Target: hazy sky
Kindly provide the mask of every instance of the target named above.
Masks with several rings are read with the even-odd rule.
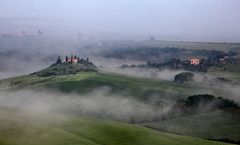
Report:
[[[25,30],[29,33],[36,33],[38,29],[43,30],[45,35],[57,35],[76,36],[79,31],[84,35],[101,35],[107,38],[122,39],[125,37],[128,39],[133,38],[141,38],[152,35],[160,39],[171,40],[205,41],[236,41],[240,42],[240,0],[0,0],[0,33],[12,33],[21,34],[21,30]]]

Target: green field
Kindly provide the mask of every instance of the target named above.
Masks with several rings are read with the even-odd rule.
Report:
[[[44,145],[72,145],[76,144],[81,145],[146,145],[198,145],[202,144],[215,145],[225,144],[221,143],[194,138],[170,134],[153,130],[137,125],[132,125],[124,123],[114,122],[90,118],[68,116],[61,114],[52,114],[26,111],[18,109],[13,109],[0,107],[0,145]]]
[[[98,89],[102,87],[107,87],[111,89],[111,93],[121,94],[124,96],[133,96],[139,99],[143,99],[144,100],[152,96],[160,96],[171,99],[176,99],[176,97],[186,97],[190,95],[206,93],[213,93],[212,88],[202,87],[186,84],[180,84],[172,82],[141,78],[124,75],[110,73],[92,72],[84,72],[74,75],[67,75],[52,77],[23,76],[7,79],[0,81],[1,87],[6,89],[10,87],[11,88],[30,88],[40,90],[38,89],[43,88],[53,90],[59,90],[64,93],[73,92],[83,94],[81,93],[86,93],[90,92],[95,89]],[[218,89],[215,93],[219,93]]]
[[[144,124],[144,126],[145,126],[159,130],[177,134],[192,136],[209,139],[217,139],[215,140],[224,139],[229,139],[235,141],[240,141],[240,115],[239,117],[240,112],[240,108],[233,108],[235,109],[230,109],[222,111],[218,111],[214,112],[191,116],[182,117],[164,121],[155,122]]]
[[[234,117],[239,114],[239,110],[234,110],[223,113],[214,112],[195,116],[191,116],[158,122],[135,125],[124,123],[88,118],[77,116],[71,116],[64,114],[59,115],[53,114],[42,114],[38,115],[28,111],[18,111],[16,109],[0,108],[0,144],[76,144],[107,144],[111,145],[116,144],[120,145],[125,144],[135,145],[142,144],[161,144],[171,145],[184,144],[188,145],[201,144],[212,144],[213,142],[206,141],[194,138],[169,134],[157,130],[155,129],[178,134],[208,139],[220,139],[224,138],[235,139],[239,138],[239,117]],[[109,88],[111,94],[118,94],[124,97],[133,97],[138,100],[145,102],[153,97],[160,99],[170,99],[174,100],[196,94],[212,93],[216,94],[221,92],[212,88],[186,84],[182,84],[166,81],[134,77],[119,74],[100,72],[83,72],[73,75],[67,75],[48,77],[38,77],[33,75],[23,76],[0,80],[1,90],[11,90],[32,89],[39,92],[44,91],[55,91],[68,94],[71,93],[86,94],[96,89]],[[205,130],[201,123],[205,121],[206,129],[210,130]],[[143,127],[143,125],[148,127]]]
[[[231,72],[227,71],[223,71],[222,68],[212,67],[211,66],[208,70],[208,73],[213,76],[224,78],[232,81],[235,82],[239,83],[240,79],[240,75],[239,71]],[[232,66],[237,69],[240,67],[238,66]]]

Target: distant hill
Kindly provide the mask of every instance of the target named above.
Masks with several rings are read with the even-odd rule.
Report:
[[[236,56],[240,54],[240,43],[225,43],[203,42],[192,42],[170,41],[166,41],[156,40],[152,41],[148,40],[142,41],[134,41],[128,40],[130,41],[106,41],[100,42],[93,44],[88,45],[84,47],[86,49],[81,49],[81,51],[85,50],[85,52],[92,50],[90,51],[92,55],[108,57],[109,58],[127,59],[148,61],[152,60],[165,61],[175,58],[176,59],[183,59],[181,60],[188,59],[194,57],[204,58],[212,56],[217,53],[223,53],[234,52]]]

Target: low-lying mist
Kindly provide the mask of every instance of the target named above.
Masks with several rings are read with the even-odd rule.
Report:
[[[0,106],[6,107],[19,108],[38,112],[57,113],[63,113],[80,116],[88,116],[121,121],[134,123],[139,122],[151,121],[153,120],[160,119],[171,107],[173,103],[171,102],[161,102],[157,104],[159,105],[143,102],[141,102],[130,97],[127,98],[125,97],[114,95],[107,95],[109,90],[106,88],[95,90],[90,93],[86,95],[68,94],[62,94],[58,92],[46,92],[48,91],[41,92],[37,92],[32,90],[10,91],[12,92],[4,91],[0,92]]]
[[[76,54],[80,53],[80,49],[83,44],[84,46],[86,42],[83,42],[77,39],[64,39],[52,37],[48,37],[35,35],[31,36],[20,36],[10,35],[4,36],[0,35],[0,79],[3,78],[19,75],[28,74],[42,69],[47,67],[55,61],[59,55],[60,56],[64,57],[67,55]],[[81,52],[81,57],[83,54]]]
[[[184,70],[173,70],[167,69],[161,70],[153,68],[141,68],[135,67],[137,68],[121,68],[122,63],[123,64],[143,64],[147,62],[139,61],[125,60],[117,59],[95,58],[93,59],[96,60],[96,63],[100,70],[105,71],[123,74],[144,78],[150,78],[159,80],[170,81],[174,81],[174,77],[178,74],[183,72],[187,72]],[[189,84],[195,85],[199,88],[199,92],[196,92],[198,95],[200,91],[201,92],[202,87],[207,88],[210,90],[211,94],[228,98],[233,100],[239,103],[240,101],[240,86],[239,84],[234,82],[222,81],[220,76],[213,75],[209,73],[195,72],[190,72],[194,74],[194,81]],[[204,91],[201,93],[205,93]]]
[[[128,68],[121,68],[122,64],[146,64],[146,62],[144,61],[137,61],[129,60],[115,59],[97,58],[93,58],[93,60],[96,60],[96,64],[101,70],[106,71],[117,73],[119,73],[134,76],[145,78],[150,78],[168,81],[173,81],[175,76],[176,75],[183,72],[187,72],[184,70],[172,70],[168,69],[160,70],[156,68],[142,68],[138,67]],[[194,75],[194,81],[197,83],[202,83],[204,78],[205,77],[209,77],[207,78],[211,79],[215,77],[209,74],[198,72],[192,72]]]
[[[138,100],[131,96],[123,96],[115,94],[111,94],[109,88],[101,88],[90,92],[90,93],[83,95],[76,94],[74,93],[64,94],[60,92],[56,92],[44,90],[39,91],[33,90],[28,89],[15,91],[0,91],[0,107],[16,108],[33,112],[37,114],[39,113],[60,114],[73,116],[94,117],[103,119],[121,121],[131,123],[140,123],[153,122],[162,120],[183,115],[185,110],[188,109],[191,115],[203,113],[207,110],[211,110],[211,107],[215,107],[214,102],[206,103],[203,108],[200,101],[199,106],[195,106],[195,111],[191,110],[190,108],[182,107],[176,104],[181,104],[183,98],[179,100],[166,100],[162,98],[158,99],[153,97],[151,100],[144,101],[142,100]],[[233,97],[227,98],[232,99],[239,103],[239,99]]]

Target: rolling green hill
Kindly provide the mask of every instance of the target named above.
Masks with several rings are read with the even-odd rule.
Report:
[[[132,144],[164,144],[187,144],[210,144],[214,143],[193,138],[173,135],[148,129],[139,125],[131,125],[126,123],[122,123],[78,117],[62,115],[58,116],[41,114],[40,116],[34,116],[31,112],[19,111],[12,109],[0,108],[0,144],[74,144]],[[180,84],[172,82],[141,78],[111,73],[97,72],[81,72],[74,75],[65,75],[46,77],[40,77],[36,75],[28,75],[5,79],[0,81],[0,85],[2,90],[34,89],[36,91],[56,90],[66,94],[71,93],[75,93],[84,94],[100,88],[106,87],[110,88],[110,93],[117,94],[127,97],[131,96],[144,102],[152,98],[156,99],[170,99],[174,100],[196,94],[211,93],[221,93],[217,89],[202,87],[186,84]],[[238,138],[239,118],[235,117],[239,110],[232,114],[231,111],[226,113],[226,116],[215,112],[203,115],[195,116],[190,116],[187,124],[174,124],[175,122],[180,123],[185,121],[183,117],[178,120],[168,120],[160,122],[145,124],[148,127],[165,131],[203,138],[212,139],[221,139],[227,138],[234,139]],[[203,127],[199,124],[207,118],[214,118],[216,122],[211,120],[205,124],[212,131],[204,132]],[[198,130],[195,132],[191,129]],[[195,117],[198,119],[190,119]],[[194,123],[195,120],[200,121]],[[228,118],[230,120],[223,120]],[[233,116],[231,119],[229,116]]]
[[[110,88],[112,93],[122,94],[124,96],[128,96],[130,95],[143,100],[147,99],[152,96],[161,96],[165,98],[174,99],[174,100],[179,97],[186,97],[190,95],[206,93],[219,93],[219,90],[215,91],[210,88],[206,88],[185,84],[180,84],[172,82],[155,80],[153,79],[148,79],[126,76],[128,75],[123,75],[110,73],[94,72],[83,72],[73,75],[67,75],[47,77],[40,77],[33,75],[23,76],[1,80],[0,85],[2,85],[2,88],[17,88],[17,89],[22,88],[31,88],[39,90],[41,88],[45,88],[52,90],[59,90],[64,93],[75,92],[82,94],[83,93],[87,93],[95,89],[100,89],[98,88],[106,87]],[[11,87],[5,87],[9,85]]]
[[[78,144],[89,145],[156,145],[197,145],[201,144],[216,145],[224,145],[224,143],[221,143],[194,138],[176,135],[160,132],[140,126],[123,123],[100,120],[95,119],[91,118],[83,118],[68,116],[61,114],[52,114],[36,112],[32,112],[19,109],[14,109],[0,107],[0,144],[3,145],[72,145]]]
[[[182,117],[158,122],[154,122],[145,124],[143,125],[145,126],[159,130],[177,134],[185,135],[203,138],[208,139],[222,140],[226,139],[238,142],[240,141],[240,115],[239,117],[240,112],[240,108],[233,108],[227,110],[221,111],[217,111],[198,115]]]

